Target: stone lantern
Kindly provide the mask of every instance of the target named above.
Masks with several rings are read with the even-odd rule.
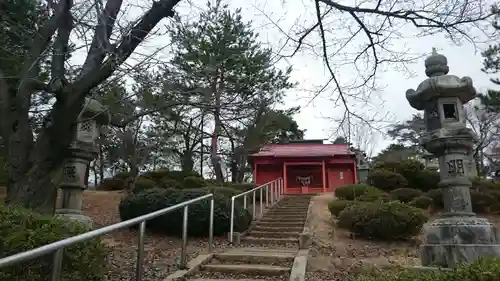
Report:
[[[440,179],[439,187],[443,190],[444,211],[438,218],[427,224],[424,228],[424,240],[421,246],[421,258],[423,266],[433,266],[454,267],[457,263],[470,262],[485,256],[500,256],[500,247],[495,227],[486,219],[477,217],[472,211],[470,192],[471,183],[469,179],[474,173],[468,163],[475,139],[472,130],[466,127],[464,105],[475,97],[476,92],[470,77],[459,78],[453,75],[447,75],[449,71],[446,57],[438,54],[434,48],[432,55],[425,60],[426,74],[428,78],[419,85],[416,91],[412,89],[407,90],[406,97],[412,107],[418,110],[424,110],[424,115],[426,131],[420,142],[424,148],[439,159]]]
[[[99,137],[101,126],[109,124],[110,120],[110,116],[106,108],[101,105],[97,100],[85,98],[84,111],[79,120],[76,129],[75,140],[71,143],[69,156],[64,163],[62,170],[62,177],[60,185],[61,193],[61,201],[59,207],[56,211],[56,214],[65,216],[83,223],[92,228],[92,220],[87,216],[82,213],[82,206],[83,192],[86,188],[85,179],[87,168],[90,163],[97,155],[97,150],[95,140]]]

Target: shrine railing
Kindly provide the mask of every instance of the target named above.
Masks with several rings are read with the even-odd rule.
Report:
[[[2,268],[16,264],[45,255],[54,253],[54,261],[52,267],[51,281],[59,281],[61,277],[62,266],[63,262],[63,254],[64,248],[122,229],[126,229],[139,224],[137,244],[138,244],[137,250],[136,271],[135,281],[141,281],[144,273],[144,240],[146,225],[147,221],[174,211],[183,208],[182,243],[180,262],[179,267],[185,269],[187,262],[187,240],[188,218],[189,205],[203,200],[210,199],[209,228],[209,252],[213,251],[213,233],[214,211],[214,203],[213,194],[207,194],[188,201],[135,218],[91,231],[30,250],[0,259],[0,268]]]
[[[263,194],[265,191],[265,207],[271,206],[275,203],[280,200],[283,195],[284,189],[283,178],[279,178],[277,179],[259,186],[255,188],[231,197],[231,203],[230,225],[229,240],[231,244],[233,242],[234,226],[234,216],[235,200],[238,198],[243,197],[243,207],[247,210],[247,195],[252,194],[252,213],[254,220],[256,217],[256,193],[260,191],[260,206],[259,217],[262,217],[264,210]]]

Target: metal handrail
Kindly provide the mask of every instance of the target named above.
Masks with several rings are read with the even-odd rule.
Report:
[[[284,189],[283,178],[280,178],[264,184],[245,192],[232,196],[231,201],[230,226],[229,241],[233,244],[234,224],[234,211],[235,199],[243,196],[244,200],[243,202],[245,210],[247,207],[247,194],[253,193],[252,197],[253,201],[252,211],[253,215],[253,219],[255,219],[256,211],[255,205],[256,203],[255,195],[257,190],[260,190],[260,208],[259,217],[262,217],[263,213],[263,189],[266,188],[266,207],[275,203],[280,200],[283,194]]]
[[[71,246],[77,243],[89,240],[112,232],[139,224],[138,235],[138,243],[136,267],[136,281],[141,281],[143,273],[144,253],[144,238],[146,226],[146,221],[166,214],[184,207],[183,217],[182,234],[182,244],[181,257],[179,267],[185,269],[187,262],[187,237],[188,215],[188,205],[210,198],[209,231],[209,252],[213,251],[213,233],[214,211],[214,201],[213,194],[208,194],[178,204],[170,207],[166,208],[128,220],[94,230],[49,244],[30,250],[0,259],[0,268],[5,267],[45,255],[54,252],[54,261],[52,269],[52,274],[51,281],[59,281],[61,274],[63,258],[63,251],[65,247]]]

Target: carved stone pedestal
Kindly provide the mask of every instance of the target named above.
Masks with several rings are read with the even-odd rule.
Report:
[[[473,216],[468,217],[460,216],[442,216],[428,224],[425,229],[425,242],[421,247],[421,260],[423,266],[430,266],[453,267],[460,263],[469,263],[486,256],[500,256],[500,247],[496,227],[486,219]]]

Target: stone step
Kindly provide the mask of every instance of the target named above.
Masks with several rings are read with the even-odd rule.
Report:
[[[284,231],[295,232],[302,232],[303,228],[303,226],[292,227],[288,226],[278,226],[274,225],[272,226],[268,226],[256,225],[256,226],[252,228],[252,230],[260,232],[280,232]]]
[[[280,238],[289,238],[287,237],[293,238],[298,237],[300,236],[300,232],[279,232],[263,231],[259,231],[251,230],[248,235],[254,237],[258,237],[275,238],[273,237]]]
[[[264,218],[270,218],[287,219],[304,219],[308,216],[304,214],[293,214],[295,215],[289,214],[285,215],[273,213],[272,213],[264,215]]]
[[[260,222],[299,222],[303,223],[305,222],[305,218],[298,219],[296,218],[288,218],[270,217],[265,217],[261,219]]]
[[[246,236],[241,239],[243,243],[248,243],[254,245],[281,245],[294,244],[298,244],[299,240],[299,238],[270,238],[258,237]]]
[[[276,263],[282,263],[293,262],[295,256],[297,251],[288,249],[278,249],[256,248],[236,248],[224,253],[215,254],[214,258],[222,263],[240,262],[244,262],[250,264],[261,264],[276,265]]]
[[[269,265],[247,264],[209,264],[203,266],[203,270],[214,272],[220,272],[224,273],[237,274],[241,273],[246,274],[252,274],[264,276],[277,276],[288,273],[292,270],[288,267],[274,266]]]
[[[273,208],[268,211],[271,212],[290,212],[288,213],[297,212],[306,212],[308,211],[308,207],[285,207],[281,208]]]
[[[194,281],[222,281],[220,280],[229,281],[267,281],[264,279],[226,279],[228,278],[221,279],[203,278],[197,278],[195,279],[189,279],[187,280]]]
[[[293,222],[274,221],[260,221],[255,224],[256,226],[267,227],[302,227],[304,226],[304,222],[297,221]]]

